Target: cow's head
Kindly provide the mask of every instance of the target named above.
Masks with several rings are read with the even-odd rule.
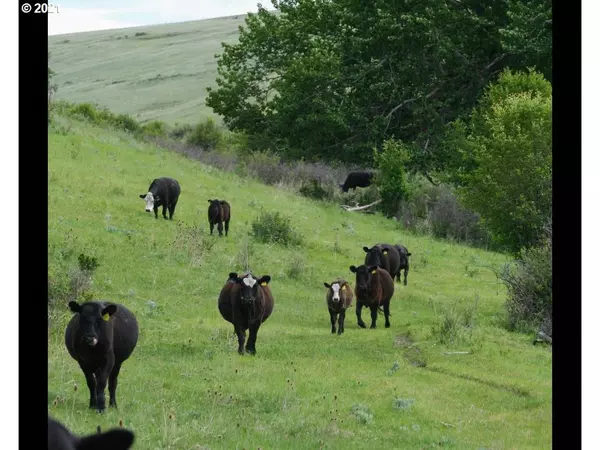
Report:
[[[366,245],[363,249],[367,254],[365,260],[365,264],[371,265],[375,265],[381,267],[385,267],[385,263],[387,259],[388,251],[386,248],[382,249],[378,246],[374,246],[370,249]]]
[[[103,307],[101,304],[91,302],[82,304],[81,305],[74,301],[70,301],[69,306],[70,310],[79,315],[79,325],[84,343],[92,347],[98,344],[101,339],[106,336],[107,330],[110,323],[110,318],[117,310],[117,305],[113,304],[109,304]]]
[[[158,206],[160,199],[158,195],[155,196],[152,192],[148,192],[147,194],[141,194],[138,196],[146,202],[145,209],[146,212],[152,212],[155,206],[155,204]]]
[[[335,282],[330,284],[326,282],[324,282],[324,286],[330,290],[331,294],[331,298],[334,303],[336,303],[340,302],[341,298],[341,294],[344,290],[348,288],[346,284],[342,285],[338,282],[337,281]]]
[[[378,267],[375,265],[361,265],[357,267],[353,265],[349,268],[351,272],[356,273],[356,287],[357,291],[366,292],[370,286],[372,278],[377,272]]]
[[[258,278],[249,273],[241,277],[237,277],[235,282],[241,286],[240,292],[241,294],[241,300],[242,304],[249,304],[253,305],[256,301],[258,299],[262,297],[262,292],[259,288],[259,286],[266,286],[270,282],[271,278],[268,274],[259,278]]]

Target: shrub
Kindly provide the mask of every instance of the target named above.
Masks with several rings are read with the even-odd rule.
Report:
[[[373,421],[374,415],[367,405],[361,404],[353,404],[351,410],[351,414],[359,423],[364,424],[368,424]]]
[[[204,149],[214,149],[218,147],[222,140],[222,132],[215,122],[213,118],[209,117],[203,122],[198,123],[188,137],[187,141],[189,144],[198,146]]]
[[[409,160],[409,152],[406,146],[401,141],[385,140],[381,150],[374,153],[374,161],[377,171],[374,180],[382,200],[381,204],[381,208],[389,217],[397,212],[401,201],[406,199],[408,195],[408,189],[405,172],[405,166]]]
[[[292,228],[290,218],[281,214],[277,211],[272,213],[271,212],[261,211],[257,219],[251,223],[252,234],[259,242],[266,243],[273,243],[285,246],[294,245],[301,245],[303,241],[303,236]]]
[[[288,174],[285,165],[281,162],[279,157],[269,152],[264,152],[259,151],[244,155],[242,161],[247,174],[258,179],[259,180],[268,185],[273,185],[286,180]]]
[[[443,308],[437,315],[436,323],[432,327],[432,336],[439,342],[444,345],[459,344],[467,344],[471,343],[473,329],[475,325],[474,320],[475,320],[477,304],[479,300],[477,296],[473,304],[463,308],[459,308],[454,306]]]
[[[507,324],[508,329],[528,332],[535,331],[542,325],[551,320],[552,314],[552,252],[551,223],[547,229],[546,235],[542,243],[536,246],[522,251],[520,256],[515,262],[516,267],[507,264],[503,267],[498,276],[508,289],[508,297],[506,302]]]
[[[146,135],[155,136],[167,136],[167,125],[161,121],[155,120],[143,125],[141,129],[142,133]]]
[[[299,189],[299,193],[304,196],[310,198],[318,200],[323,200],[329,198],[329,193],[321,184],[321,183],[314,179],[312,179],[303,183]]]
[[[189,124],[178,124],[176,123],[171,131],[168,136],[174,139],[187,139],[190,134],[194,131],[194,127]]]
[[[463,166],[471,168],[458,175],[460,186],[459,193],[465,204],[480,214],[496,242],[515,254],[522,248],[536,245],[536,240],[543,228],[545,219],[551,214],[552,198],[552,102],[551,84],[538,73],[513,73],[506,71],[500,77],[498,82],[491,85],[472,114],[468,124],[458,122],[454,129],[456,144],[462,156]]]

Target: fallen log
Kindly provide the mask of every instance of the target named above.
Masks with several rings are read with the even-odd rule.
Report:
[[[340,205],[340,207],[341,207],[347,211],[358,211],[367,209],[381,202],[381,200],[378,200],[374,202],[367,205],[359,206],[357,205],[353,207],[348,205]]]

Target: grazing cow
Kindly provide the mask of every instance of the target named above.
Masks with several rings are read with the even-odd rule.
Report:
[[[219,296],[218,303],[218,309],[225,320],[233,324],[239,342],[238,353],[244,355],[244,343],[246,336],[246,330],[249,329],[249,335],[245,349],[248,354],[256,354],[256,341],[258,331],[262,323],[266,321],[273,311],[274,300],[268,284],[272,278],[268,275],[258,278],[249,273],[240,277],[233,271],[229,277]]]
[[[167,208],[169,212],[169,219],[172,220],[176,205],[181,191],[179,183],[175,179],[164,177],[153,180],[150,185],[147,194],[141,194],[138,196],[146,202],[145,211],[150,212],[154,211],[155,218],[158,218],[158,208],[162,205],[162,214],[165,220]]]
[[[90,393],[89,407],[101,412],[105,411],[105,388],[108,380],[108,386],[110,398],[109,406],[117,407],[116,398],[117,379],[123,362],[131,355],[137,343],[139,330],[136,318],[125,306],[105,301],[92,301],[81,304],[71,301],[69,305],[70,310],[75,314],[68,323],[65,334],[65,344],[70,355],[77,361],[85,376]]]
[[[352,306],[353,295],[352,288],[348,282],[342,279],[338,279],[330,284],[324,281],[324,285],[327,289],[326,300],[330,316],[332,328],[331,332],[333,335],[336,331],[336,319],[338,322],[338,335],[341,335],[344,331],[345,313],[347,308]]]
[[[390,314],[389,307],[391,298],[394,292],[394,283],[392,278],[388,272],[381,268],[375,265],[370,266],[364,265],[358,267],[354,266],[350,266],[350,271],[356,274],[356,284],[355,290],[357,301],[356,313],[358,324],[362,329],[367,327],[361,317],[361,311],[363,306],[368,307],[371,312],[371,328],[376,328],[377,313],[383,308],[383,312],[385,316],[385,328],[391,327],[389,320]]]
[[[366,253],[364,264],[369,266],[376,265],[385,270],[391,275],[392,279],[398,275],[400,263],[400,255],[398,250],[395,246],[388,244],[383,244],[379,243],[370,248],[365,246],[363,249]]]
[[[223,221],[225,225],[225,235],[228,235],[229,224],[231,213],[230,205],[227,201],[221,200],[210,200],[209,198],[208,202],[210,203],[208,210],[208,219],[210,227],[210,234],[213,235],[214,225],[217,224],[217,228],[220,236],[222,236],[223,226]]]
[[[48,450],[126,450],[131,448],[134,440],[134,432],[125,429],[115,428],[103,433],[98,426],[98,433],[80,437],[74,435],[62,424],[48,416]]]
[[[344,183],[339,185],[343,192],[348,192],[349,188],[354,190],[357,187],[366,187],[370,186],[373,178],[373,171],[354,171],[349,173]]]
[[[396,274],[396,278],[399,283],[401,279],[401,270],[404,270],[404,285],[407,285],[407,276],[409,269],[409,262],[408,258],[411,254],[404,245],[396,244],[393,246],[398,250],[399,256],[399,265],[398,270]]]

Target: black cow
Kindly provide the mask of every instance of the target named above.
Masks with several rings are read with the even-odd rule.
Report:
[[[344,279],[339,278],[331,283],[324,282],[324,285],[327,289],[326,296],[326,300],[329,312],[332,327],[331,332],[332,334],[336,332],[335,324],[337,319],[338,325],[338,335],[340,335],[344,332],[345,314],[347,309],[352,306],[353,294],[351,285]]]
[[[394,292],[394,281],[388,272],[377,266],[372,266],[362,265],[358,267],[354,266],[350,266],[350,271],[356,274],[356,279],[355,290],[357,301],[356,314],[359,328],[367,328],[361,317],[361,312],[364,305],[371,310],[371,328],[376,328],[377,314],[381,307],[385,316],[385,327],[389,329],[390,325],[389,319],[390,315],[389,305]]]
[[[222,236],[223,226],[223,222],[225,225],[225,235],[228,236],[229,225],[231,213],[231,209],[229,203],[223,200],[213,200],[209,199],[208,201],[210,204],[208,210],[208,218],[210,229],[210,234],[213,235],[214,225],[217,224],[217,228],[220,236]]]
[[[141,194],[138,196],[146,202],[145,211],[150,212],[154,211],[155,218],[158,218],[158,208],[162,205],[162,214],[165,220],[166,218],[166,210],[169,209],[169,219],[172,220],[176,205],[181,191],[179,183],[175,179],[164,177],[153,180],[150,185],[147,194]]]
[[[344,183],[339,185],[343,192],[348,192],[349,188],[354,190],[357,187],[367,187],[371,185],[373,177],[373,171],[354,171],[349,173]]]
[[[400,255],[398,249],[393,245],[383,243],[379,243],[370,248],[364,246],[363,249],[366,253],[365,257],[364,264],[369,265],[375,265],[387,271],[391,275],[392,279],[398,275],[400,263]]]
[[[258,331],[262,323],[266,321],[273,311],[274,300],[268,284],[272,278],[268,275],[258,278],[249,273],[239,277],[236,272],[232,272],[220,293],[218,301],[218,308],[223,318],[234,325],[234,329],[238,337],[238,354],[244,354],[244,344],[247,330],[249,329],[249,336],[245,349],[248,354],[256,354],[256,341]]]
[[[407,285],[407,275],[409,271],[409,261],[408,257],[412,255],[411,254],[404,245],[396,244],[394,246],[397,250],[399,254],[399,265],[398,270],[396,274],[396,278],[399,283],[401,279],[401,270],[404,270],[404,285]]]
[[[48,416],[48,450],[126,450],[131,448],[135,437],[133,432],[125,429],[115,428],[103,433],[98,429],[98,433],[80,437],[74,435],[62,424]]]
[[[90,393],[89,408],[95,408],[100,412],[105,411],[105,390],[108,378],[108,385],[110,398],[109,406],[117,407],[116,398],[117,379],[123,362],[131,355],[137,343],[139,330],[136,318],[125,306],[105,301],[92,301],[81,304],[71,301],[68,306],[75,314],[68,323],[65,334],[65,344],[70,355],[77,361],[85,376]]]

